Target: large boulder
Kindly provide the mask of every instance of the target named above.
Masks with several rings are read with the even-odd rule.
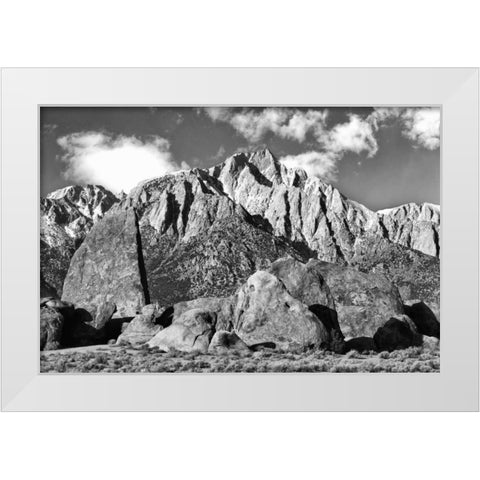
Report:
[[[154,313],[144,314],[135,316],[127,325],[120,335],[117,340],[117,344],[122,344],[129,343],[133,345],[137,345],[145,343],[152,339],[163,327],[155,323]]]
[[[40,309],[40,350],[55,350],[61,348],[62,335],[63,331],[64,319],[63,315],[56,309],[48,307],[45,307]]]
[[[408,321],[402,317],[402,319],[395,318],[391,318],[381,327],[377,330],[373,337],[375,345],[377,351],[391,351],[403,349],[415,346],[420,346],[422,343],[422,337],[417,332],[413,331]]]
[[[440,324],[432,310],[423,302],[419,302],[412,305],[404,305],[405,314],[412,319],[419,333],[423,335],[440,338]]]
[[[338,322],[334,299],[327,284],[324,279],[321,272],[322,262],[311,259],[305,264],[293,258],[283,258],[274,262],[268,270],[271,273],[281,280],[285,286],[289,294],[307,306],[319,319],[330,333],[334,331],[338,332],[339,337],[343,338]]]
[[[387,318],[403,314],[403,303],[396,286],[382,274],[361,272],[354,268],[319,261],[314,264],[325,280],[333,296],[341,330],[346,337],[373,336],[377,329],[383,325]]]
[[[318,346],[328,346],[331,338],[329,331],[313,312],[309,310],[308,306],[295,298],[290,294],[282,281],[270,272],[260,270],[248,278],[247,282],[239,289],[235,297],[235,306],[233,320],[233,326],[235,331],[242,340],[249,345],[265,342],[273,342],[282,348]]]
[[[185,312],[179,317],[168,327],[158,332],[147,344],[150,347],[157,347],[163,351],[169,351],[173,349],[185,352],[196,352],[207,353],[209,345],[215,330],[216,316],[211,312],[200,309],[193,309]]]
[[[100,306],[106,302],[113,302],[117,305],[119,317],[134,316],[140,311],[143,305],[149,303],[147,286],[145,282],[141,242],[138,229],[136,213],[133,208],[121,209],[117,207],[113,207],[102,220],[95,224],[81,245],[72,257],[67,275],[64,282],[62,299],[72,302],[78,307],[84,308],[95,318]]]
[[[223,330],[218,330],[214,335],[211,341],[208,349],[209,353],[220,353],[232,351],[242,352],[246,353],[250,351],[250,350],[247,344],[241,340],[235,332],[230,332]]]

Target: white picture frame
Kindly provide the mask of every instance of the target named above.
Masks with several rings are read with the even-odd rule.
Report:
[[[120,69],[55,68],[51,69],[2,69],[1,250],[2,410],[11,411],[408,411],[477,411],[479,406],[478,317],[478,237],[479,70],[471,68],[451,69],[283,69],[216,68],[202,69]],[[127,105],[164,106],[276,105],[315,106],[440,106],[442,110],[441,157],[442,164],[441,185],[441,373],[427,374],[358,373],[140,374],[39,374],[39,107],[48,105],[107,106]]]

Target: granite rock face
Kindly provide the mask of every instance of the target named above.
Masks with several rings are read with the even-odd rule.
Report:
[[[239,153],[229,158],[223,164],[210,168],[209,173],[218,180],[223,191],[238,204],[243,206],[247,212],[254,216],[258,215],[267,221],[273,233],[305,248],[315,251],[320,259],[331,262],[342,260],[349,261],[354,254],[356,239],[364,235],[370,233],[430,255],[439,255],[440,248],[439,244],[440,210],[436,204],[408,204],[392,209],[375,212],[360,204],[345,197],[335,188],[316,177],[309,176],[302,170],[288,169],[276,160],[270,151],[267,149],[251,153]]]
[[[185,352],[196,352],[207,353],[210,342],[214,334],[216,320],[215,315],[210,312],[199,309],[193,309],[185,312],[179,317],[168,327],[160,331],[146,344],[150,347],[157,347],[163,351],[169,351],[173,349]]]
[[[118,316],[124,317],[136,315],[144,305],[150,303],[145,277],[136,213],[133,208],[121,209],[115,207],[106,214],[101,222],[97,223],[73,256],[70,265],[64,284],[62,299],[72,302],[77,306],[85,309],[95,318],[101,306],[107,302],[113,302],[117,307]]]
[[[383,325],[389,317],[403,314],[403,304],[397,288],[388,278],[381,274],[361,272],[352,267],[317,261],[316,265],[328,286],[333,296],[341,330],[346,337],[372,337],[379,327]]]
[[[61,348],[64,319],[63,315],[56,309],[49,307],[43,307],[40,312],[40,350],[55,350]]]
[[[273,342],[281,348],[322,346],[329,346],[331,338],[329,331],[319,319],[306,305],[295,298],[289,293],[283,282],[274,275],[266,271],[256,271],[239,290],[235,297],[235,305],[233,326],[235,331],[242,340],[249,345],[266,342]]]
[[[72,255],[95,223],[102,218],[105,214],[118,200],[115,195],[101,186],[93,185],[85,186],[71,186],[53,192],[40,200],[40,235],[41,257],[41,296],[47,296],[54,295],[60,297],[62,293],[64,279],[66,275]]]
[[[429,255],[438,257],[440,252],[440,206],[428,203],[424,203],[420,205],[414,203],[410,203],[395,208],[377,211],[377,215],[382,225],[388,234],[388,238],[393,242],[420,251]]]
[[[124,330],[117,339],[116,343],[120,345],[125,344],[139,345],[147,342],[155,336],[162,328],[162,326],[155,323],[154,314],[142,314],[136,316],[129,322]]]
[[[391,242],[385,239],[369,235],[358,240],[356,245],[355,254],[350,261],[350,265],[365,273],[373,272],[383,275],[396,285],[404,303],[412,304],[424,301],[439,319],[440,309],[440,264],[439,259]]]

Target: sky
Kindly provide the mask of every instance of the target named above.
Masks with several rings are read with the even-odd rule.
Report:
[[[374,210],[392,207],[410,202],[440,203],[440,109],[424,107],[125,107],[42,107],[40,115],[40,171],[42,196],[65,186],[75,184],[100,184],[116,193],[127,192],[141,181],[175,171],[193,168],[207,168],[222,162],[237,151],[268,147],[277,158],[288,167],[301,168],[338,188],[344,195]]]

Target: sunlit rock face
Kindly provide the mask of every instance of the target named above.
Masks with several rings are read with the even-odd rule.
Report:
[[[209,169],[209,173],[221,183],[222,189],[232,200],[241,205],[252,215],[258,215],[267,220],[274,234],[304,245],[317,253],[318,257],[326,261],[350,260],[354,253],[356,239],[366,233],[374,234],[429,255],[438,256],[440,249],[439,243],[440,211],[439,206],[426,203],[419,205],[411,203],[396,208],[374,212],[359,203],[346,198],[335,188],[316,177],[309,176],[302,170],[288,169],[276,160],[268,149],[267,149],[252,153],[240,153],[229,158],[222,164]]]
[[[287,169],[267,149],[252,152],[240,153],[207,170],[197,169],[179,172],[142,182],[110,210],[109,214],[98,222],[72,260],[65,286],[69,300],[75,303],[88,301],[90,306],[102,299],[114,302],[125,313],[135,315],[139,302],[146,301],[169,305],[182,301],[209,296],[220,297],[230,295],[257,270],[266,268],[279,257],[290,256],[304,262],[313,258],[333,263],[351,265],[363,271],[376,270],[395,277],[404,300],[426,292],[436,302],[438,270],[440,211],[437,206],[410,204],[386,211],[375,212],[345,197],[335,188],[316,177],[309,176],[302,170]],[[100,263],[105,272],[115,270],[114,280],[85,280],[85,267]],[[118,279],[127,277],[129,283],[136,274],[137,297],[126,299],[124,287],[119,299],[115,299],[115,289],[121,288]],[[134,239],[135,249],[116,241],[114,249],[108,245],[121,234],[125,211],[129,217],[129,239]]]
[[[439,256],[440,252],[440,206],[428,203],[424,203],[420,205],[414,203],[410,203],[398,207],[377,212],[379,220],[388,234],[388,237],[392,242],[397,243],[433,256]]]
[[[114,194],[101,186],[93,185],[85,186],[71,186],[55,191],[40,199],[40,234],[41,256],[41,296],[61,296],[63,288],[63,282],[72,256],[94,224],[103,217],[106,212],[119,200]]]

